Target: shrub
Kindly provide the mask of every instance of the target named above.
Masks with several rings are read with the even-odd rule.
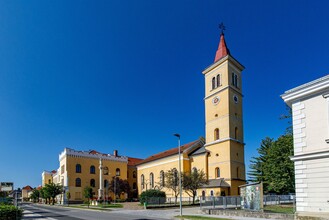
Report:
[[[165,200],[166,196],[165,192],[159,190],[151,189],[152,190],[147,190],[141,193],[140,198],[140,203],[143,204],[148,201],[148,198],[163,198],[160,200]]]
[[[23,210],[12,205],[0,205],[0,219],[9,220],[16,220],[21,219],[23,211]]]

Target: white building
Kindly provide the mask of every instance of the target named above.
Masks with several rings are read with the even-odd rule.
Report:
[[[296,201],[296,210],[298,215],[316,216],[315,215],[329,216],[329,75],[310,82],[287,91],[280,97],[292,108],[294,145],[294,155],[291,159],[294,161],[295,167]]]

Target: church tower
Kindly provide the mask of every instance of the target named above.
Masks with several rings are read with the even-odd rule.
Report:
[[[245,184],[244,140],[243,135],[243,122],[242,101],[243,97],[242,90],[242,72],[245,67],[232,57],[225,41],[223,30],[220,36],[219,46],[215,56],[214,62],[202,72],[205,78],[205,128],[206,140],[205,147],[208,152],[208,168],[207,173],[209,181],[216,179],[221,179],[228,185],[225,189],[220,186],[222,195],[239,195],[238,185]]]

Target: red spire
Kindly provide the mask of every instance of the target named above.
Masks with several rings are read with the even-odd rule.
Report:
[[[229,50],[226,45],[224,35],[224,33],[221,33],[219,45],[217,50],[214,62],[215,62],[224,57],[225,57],[225,56],[230,54]]]

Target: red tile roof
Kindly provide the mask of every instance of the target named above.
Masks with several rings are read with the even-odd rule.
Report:
[[[128,166],[134,166],[140,162],[144,160],[143,159],[137,158],[128,157]]]
[[[220,40],[218,48],[216,54],[214,61],[215,62],[219,60],[229,54],[230,54],[230,52],[226,45],[225,40],[223,32],[220,37]]]
[[[28,185],[22,188],[24,190],[29,190],[30,191],[34,189],[30,186]]]
[[[178,147],[176,147],[153,155],[149,157],[137,164],[138,165],[153,161],[159,159],[163,158],[177,154],[178,154]],[[182,152],[190,147],[195,144],[199,142],[201,140],[197,140],[192,142],[191,142],[181,146],[181,152]]]

